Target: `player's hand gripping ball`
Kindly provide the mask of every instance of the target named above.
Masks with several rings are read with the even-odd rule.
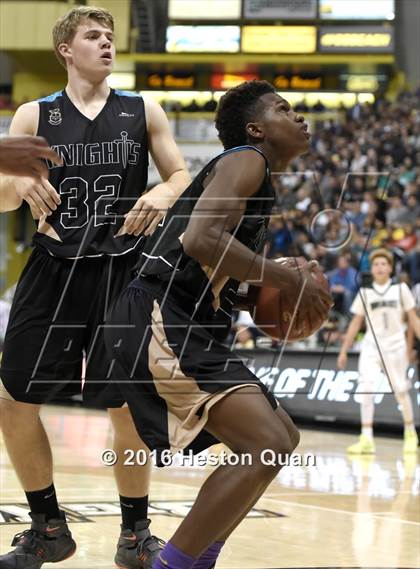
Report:
[[[302,275],[301,286],[302,291],[296,290],[294,295],[287,294],[276,288],[260,287],[258,294],[254,315],[254,321],[257,327],[264,333],[277,340],[287,341],[291,342],[307,338],[319,330],[327,318],[327,309],[320,313],[315,304],[311,307],[305,294],[305,279],[313,279],[329,294],[329,288],[328,283],[320,268],[317,264],[308,271],[309,263],[302,257],[291,257],[275,259],[286,268],[293,270],[300,271]],[[300,292],[302,292],[301,298],[299,300]]]

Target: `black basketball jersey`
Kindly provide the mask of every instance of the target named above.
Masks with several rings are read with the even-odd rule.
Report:
[[[61,197],[61,205],[45,220],[52,228],[40,223],[33,239],[34,245],[42,247],[55,256],[75,258],[82,257],[124,254],[135,249],[142,240],[142,236],[116,235],[124,221],[123,215],[130,210],[147,187],[148,159],[147,129],[143,98],[139,94],[111,89],[105,105],[98,115],[92,120],[83,115],[71,101],[64,89],[38,101],[40,110],[38,135],[45,137],[51,147],[62,157],[64,164],[60,167],[48,161],[49,180]],[[45,235],[45,226],[53,236]]]
[[[213,277],[211,268],[201,266],[199,262],[185,254],[182,245],[182,238],[195,205],[203,192],[205,179],[220,159],[230,153],[251,149],[263,155],[257,148],[250,146],[242,146],[225,151],[207,164],[168,212],[165,218],[151,236],[146,239],[137,268],[139,277],[155,277],[167,285],[165,287],[169,295],[172,291],[177,297],[182,296],[194,308],[194,317],[198,319],[212,317],[216,314],[222,321],[226,317],[230,318],[239,283],[226,277]],[[275,192],[270,181],[270,172],[266,161],[267,166],[264,181],[256,194],[248,199],[244,215],[239,225],[231,231],[231,234],[250,249],[260,253],[264,244],[269,217],[275,200]]]

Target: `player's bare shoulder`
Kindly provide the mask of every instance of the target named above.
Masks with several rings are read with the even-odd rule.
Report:
[[[158,129],[162,121],[167,122],[167,118],[165,112],[159,103],[152,98],[146,95],[147,96],[142,95],[144,105],[146,120],[147,127],[149,132]]]
[[[37,101],[32,101],[23,104],[18,107],[13,117],[10,128],[10,135],[26,134],[35,135],[37,134],[39,119],[39,105]]]

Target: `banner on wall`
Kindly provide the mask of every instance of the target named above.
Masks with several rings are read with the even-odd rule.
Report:
[[[395,0],[353,0],[349,1],[341,0],[319,0],[319,18],[327,20],[393,20],[395,16]]]
[[[342,52],[351,53],[356,52],[373,53],[377,52],[386,53],[392,53],[394,50],[394,28],[389,26],[322,26],[319,30],[318,48],[320,52],[333,52],[337,53]]]
[[[315,19],[317,15],[317,0],[244,0],[244,19],[259,19],[257,20],[267,19],[298,20],[306,20]]]
[[[285,350],[281,358],[278,351],[260,349],[237,353],[245,357],[245,363],[276,396],[280,400],[281,404],[292,416],[326,422],[341,422],[351,424],[360,424],[360,405],[361,395],[358,389],[358,374],[357,369],[359,353],[349,353],[347,370],[337,370],[336,363],[338,352],[324,352],[320,350]],[[374,404],[375,402],[375,424],[398,426],[403,423],[394,394],[387,378],[382,374],[376,378]],[[416,425],[420,426],[419,408],[420,400],[420,382],[412,366],[408,371],[412,386],[411,395],[413,399]]]
[[[199,52],[208,53],[216,52],[223,53],[235,53],[239,52],[240,42],[240,27],[227,25],[199,25],[197,26],[168,26],[167,31],[166,51],[169,53],[195,53]]]
[[[169,0],[169,18],[175,20],[236,20],[240,18],[241,14],[241,0],[206,0],[205,8],[203,11],[203,3],[195,0]]]
[[[314,53],[316,50],[316,26],[243,26],[242,31],[241,48],[242,52],[251,53]]]

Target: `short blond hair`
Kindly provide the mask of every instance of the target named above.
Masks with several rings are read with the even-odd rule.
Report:
[[[392,267],[393,267],[394,257],[392,252],[385,248],[379,248],[372,251],[369,256],[369,260],[371,264],[372,264],[374,260],[378,257],[382,257],[386,259],[390,265]]]
[[[70,43],[76,33],[78,26],[84,21],[88,19],[92,19],[97,21],[114,32],[114,20],[112,14],[105,9],[93,6],[77,6],[58,19],[53,28],[52,33],[54,50],[57,58],[62,65],[66,67],[65,60],[58,50],[59,45],[63,43]]]

